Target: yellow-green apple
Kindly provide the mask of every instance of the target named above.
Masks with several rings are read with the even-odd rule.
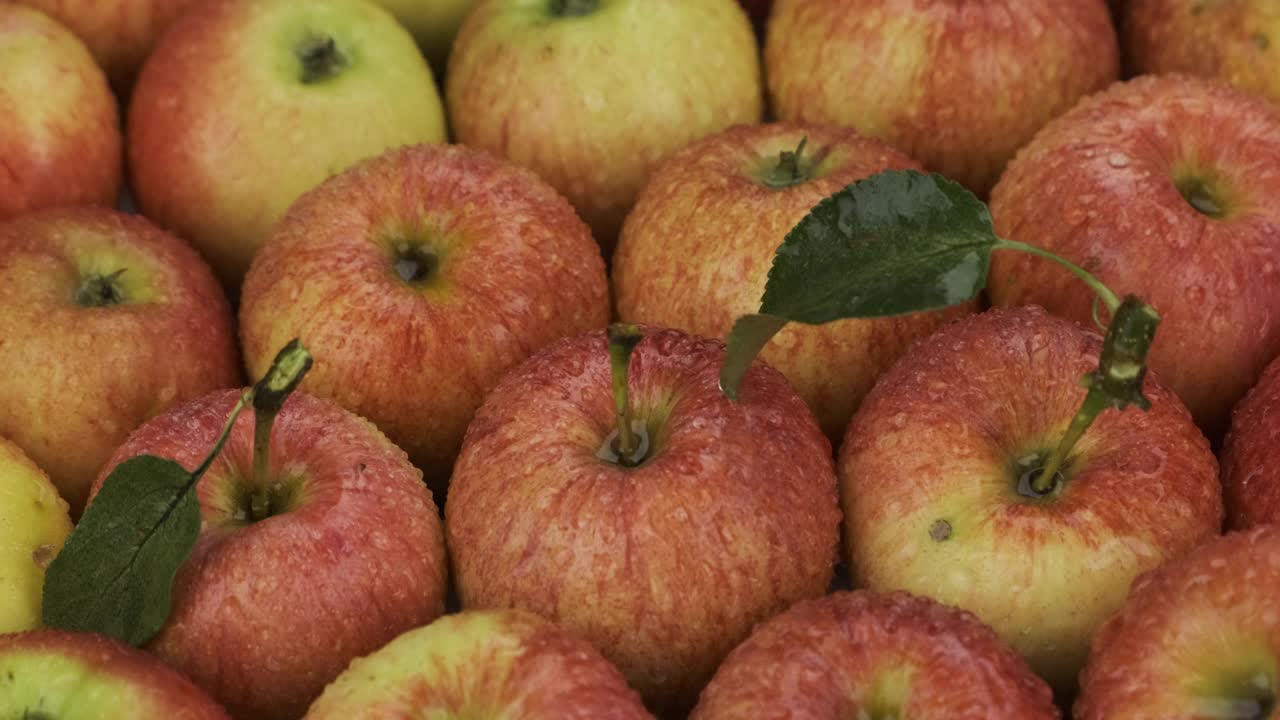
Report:
[[[253,256],[293,201],[319,183],[361,160],[404,145],[445,140],[444,113],[432,75],[411,37],[386,11],[367,0],[209,0],[193,6],[164,35],[142,68],[129,109],[128,135],[131,178],[142,211],[192,242],[209,260],[227,287],[237,288]]]
[[[104,636],[51,630],[0,635],[0,717],[17,720],[230,720],[230,716],[190,681],[146,653]]]
[[[1116,80],[1119,66],[1117,42],[1105,0],[916,0],[776,0],[769,22],[765,51],[766,72],[773,109],[780,119],[852,126],[868,136],[882,138],[924,164],[985,197],[1014,153],[1051,119],[1070,108],[1080,98]]]
[[[853,182],[889,168],[918,168],[918,164],[879,141],[863,138],[853,130],[797,124],[739,126],[689,145],[657,169],[624,224],[612,269],[619,316],[625,320],[678,328],[694,334],[725,339],[739,316],[758,311],[774,254],[787,234],[817,203]],[[838,442],[858,404],[882,372],[890,367],[908,346],[957,314],[972,311],[973,302],[955,309],[886,318],[845,320],[821,326],[790,324],[762,351],[761,358],[784,374],[810,406],[827,436]]]
[[[123,96],[127,94],[143,61],[159,37],[194,0],[14,0],[19,3],[38,8],[63,23],[84,42],[117,91]]]
[[[667,157],[694,140],[736,124],[760,121],[763,105],[758,48],[749,20],[734,0],[481,0],[463,23],[450,58],[446,88],[450,120],[459,142],[489,150],[537,172],[568,198],[592,228],[606,255],[610,255],[622,222],[651,170]]]
[[[475,0],[375,0],[390,11],[403,26],[409,30],[432,65],[439,73],[444,71],[454,37]]]
[[[1137,579],[1121,611],[1105,624],[1095,638],[1073,717],[1078,720],[1265,720],[1276,716],[1280,666],[1280,527],[1268,525],[1213,540]]]
[[[611,351],[603,330],[568,339],[541,352],[502,379],[470,425],[446,504],[446,533],[463,608],[524,608],[551,619],[600,648],[657,711],[687,711],[724,656],[760,622],[797,601],[823,594],[831,581],[838,547],[840,519],[830,445],[802,400],[777,371],[758,363],[748,371],[737,403],[720,392],[718,377],[725,355],[722,343],[673,330],[649,329],[634,350],[629,379],[611,381]],[[623,436],[615,427],[614,381],[629,392],[628,427],[645,439],[629,461],[617,452]]]
[[[1053,704],[1051,689],[1029,669],[1024,660],[972,614],[899,591],[886,595],[860,591],[842,592],[798,604],[760,626],[730,654],[704,692],[690,720],[824,720],[909,718],[913,720],[1055,720],[1061,716]]]
[[[1127,69],[1137,74],[1160,74],[1181,73],[1218,78],[1242,89],[1280,101],[1280,15],[1280,5],[1271,0],[1128,0],[1123,16],[1123,44]]]
[[[1121,294],[1135,293],[1147,300],[1164,318],[1151,352],[1150,365],[1184,401],[1208,436],[1217,440],[1227,427],[1231,407],[1252,386],[1268,362],[1280,353],[1280,316],[1269,310],[1280,301],[1280,157],[1280,108],[1215,81],[1170,76],[1138,78],[1091,97],[1046,128],[1013,162],[992,195],[991,211],[998,235],[1049,250],[1084,267]],[[1047,261],[1022,253],[995,253],[988,286],[993,303],[1004,305],[1036,304],[1086,324],[1093,314],[1093,295],[1085,285]]]
[[[549,342],[608,323],[609,303],[604,264],[588,230],[565,200],[532,173],[475,150],[463,147],[423,146],[391,152],[338,176],[302,198],[279,226],[247,275],[241,309],[241,330],[247,366],[256,377],[265,372],[277,350],[292,338],[301,338],[317,360],[302,386],[372,420],[426,470],[432,486],[442,491],[467,426],[485,396],[506,371]]]
[[[91,483],[101,466],[132,430],[172,405],[242,381],[229,305],[210,269],[186,244],[141,217],[102,208],[63,208],[29,214],[0,225],[0,369],[0,434],[16,443],[50,477],[76,516],[81,512]]]
[[[368,654],[409,629],[425,624],[443,613],[447,578],[445,551],[437,508],[418,471],[401,451],[369,422],[323,399],[294,392],[273,422],[267,470],[259,475],[254,468],[254,419],[246,414],[237,419],[224,448],[196,486],[203,523],[195,547],[175,577],[168,621],[146,647],[202,687],[241,720],[296,718],[354,658]],[[208,453],[242,391],[234,389],[212,393],[166,412],[137,429],[105,465],[94,492],[119,463],[145,453],[171,459],[187,469],[198,466]]]
[[[122,180],[122,142],[116,101],[104,76],[81,41],[59,23],[37,10],[9,3],[0,3],[0,208],[0,220],[42,208],[70,205],[114,205]]]
[[[468,611],[443,617],[429,625],[406,633],[371,655],[357,660],[327,688],[306,714],[306,720],[368,720],[398,718],[510,718],[514,720],[646,720],[652,717],[618,671],[589,644],[538,616],[518,610]]]
[[[45,570],[61,548],[72,528],[68,506],[46,475],[15,445],[0,436],[0,634],[30,630],[39,626],[41,614],[41,596]]]
[[[996,309],[952,323],[916,345],[877,383],[852,422],[838,458],[846,530],[846,554],[859,586],[882,592],[901,589],[972,611],[1029,660],[1031,667],[1061,692],[1069,695],[1086,657],[1090,635],[1120,606],[1134,577],[1218,534],[1223,514],[1217,464],[1208,444],[1177,397],[1149,375],[1142,390],[1151,403],[1149,412],[1107,410],[1085,431],[1047,491],[1039,494],[1032,484],[1087,395],[1080,378],[1098,368],[1101,337],[1037,308]]]
[[[1226,437],[1221,458],[1221,466],[1228,526],[1235,529],[1247,529],[1260,524],[1280,524],[1280,469],[1275,461],[1275,436],[1280,430],[1280,359],[1268,365],[1258,383],[1236,407],[1233,413],[1230,431]]]

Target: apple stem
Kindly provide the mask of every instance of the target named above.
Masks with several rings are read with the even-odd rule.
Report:
[[[777,165],[766,179],[766,184],[775,188],[784,188],[799,184],[806,180],[807,176],[802,167],[803,153],[807,144],[807,135],[801,139],[795,151],[781,151]]]
[[[1025,243],[999,238],[995,249],[1009,249],[1024,252],[1047,259],[1065,268],[1084,282],[1098,295],[1113,317],[1122,303],[1116,294],[1091,273],[1070,261],[1044,249]]]
[[[1082,405],[1068,427],[1056,448],[1052,451],[1040,472],[1032,475],[1030,481],[1031,489],[1040,496],[1049,493],[1058,482],[1058,474],[1070,452],[1084,433],[1096,418],[1107,406],[1106,396],[1100,389],[1091,387]]]
[[[253,475],[251,479],[254,490],[250,498],[249,516],[254,522],[270,516],[269,497],[269,453],[271,432],[275,419],[289,395],[295,390],[312,365],[312,357],[300,341],[295,338],[278,353],[266,375],[255,384],[251,392],[255,416]]]
[[[632,353],[643,337],[643,333],[636,325],[618,323],[610,326],[607,331],[612,375],[612,385],[615,402],[618,437],[616,449],[619,464],[630,468],[640,463],[636,456],[639,449],[639,443],[632,426],[632,416],[629,395],[629,364]]]

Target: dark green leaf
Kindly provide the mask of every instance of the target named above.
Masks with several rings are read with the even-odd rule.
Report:
[[[822,202],[789,233],[775,258],[759,312],[813,325],[850,317],[888,316],[943,308],[972,299],[985,285],[991,251],[997,242],[986,206],[962,186],[939,175],[907,171],[887,171],[850,185]]]
[[[202,522],[192,474],[173,461],[144,454],[121,463],[111,473],[65,544],[48,569],[44,585],[43,618],[45,626],[106,634],[137,646],[146,642],[160,630],[169,614],[171,589],[177,571],[194,547]]]

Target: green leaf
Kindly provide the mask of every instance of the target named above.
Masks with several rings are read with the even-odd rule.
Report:
[[[146,642],[162,628],[170,612],[170,595],[176,572],[194,547],[202,523],[197,496],[191,491],[197,478],[173,461],[144,454],[125,461],[112,471],[46,574],[43,599],[43,621],[45,626],[105,634],[137,646]]]

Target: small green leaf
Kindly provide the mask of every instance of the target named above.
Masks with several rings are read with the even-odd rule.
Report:
[[[112,471],[64,546],[48,568],[43,591],[43,621],[45,626],[105,634],[137,646],[146,642],[160,630],[169,614],[171,589],[177,571],[195,545],[202,521],[196,494],[188,491],[194,483],[193,475],[173,461],[144,454],[125,461]]]

